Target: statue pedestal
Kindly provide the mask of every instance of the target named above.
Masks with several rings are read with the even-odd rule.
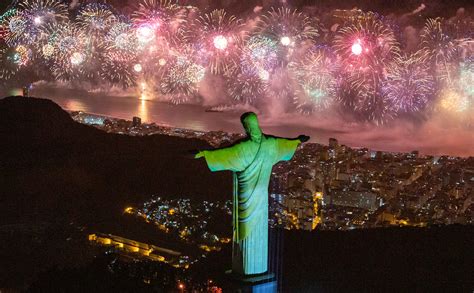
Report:
[[[226,272],[227,285],[222,289],[225,289],[224,292],[252,293],[277,293],[277,282],[274,273],[267,273],[255,275],[248,275],[248,276],[232,274],[231,270]]]

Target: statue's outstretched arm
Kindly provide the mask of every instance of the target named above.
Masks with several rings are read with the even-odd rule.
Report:
[[[301,135],[296,138],[291,139],[285,138],[275,138],[277,154],[276,155],[276,162],[281,161],[286,161],[290,160],[293,156],[297,148],[300,143],[308,141],[310,137],[305,135]]]
[[[240,171],[246,168],[246,160],[241,156],[245,154],[245,145],[241,143],[238,143],[231,146],[227,147],[210,150],[204,150],[196,152],[194,156],[194,159],[205,158],[206,162],[208,166],[211,171],[223,171],[221,170]]]
[[[197,159],[204,157],[204,152],[202,151],[197,151],[199,152],[195,153],[194,158]]]
[[[301,134],[303,135],[300,135],[296,138],[299,140],[301,141],[299,142],[307,142],[310,138],[309,136],[305,135]]]
[[[306,135],[302,134],[295,138],[288,138],[282,137],[271,135],[265,135],[268,137],[272,137],[278,140],[279,139],[290,141],[296,141],[296,140],[302,143],[309,141],[310,137]]]

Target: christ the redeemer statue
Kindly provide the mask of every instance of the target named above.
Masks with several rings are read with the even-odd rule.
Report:
[[[268,188],[273,165],[280,161],[286,161],[291,159],[299,143],[308,141],[310,137],[302,135],[294,139],[280,138],[263,134],[259,126],[256,114],[249,111],[241,116],[241,121],[247,134],[247,138],[228,147],[212,150],[199,151],[194,158],[204,157],[210,170],[215,171],[229,170],[233,172],[234,183],[233,194],[233,242],[232,273],[239,275],[252,275],[266,273],[268,265]]]

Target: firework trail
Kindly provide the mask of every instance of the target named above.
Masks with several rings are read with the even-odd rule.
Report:
[[[133,70],[131,65],[137,59],[130,59],[130,55],[122,53],[118,51],[112,51],[105,55],[103,65],[100,71],[101,78],[106,81],[113,85],[119,85],[123,88],[127,88],[136,85],[136,74]]]

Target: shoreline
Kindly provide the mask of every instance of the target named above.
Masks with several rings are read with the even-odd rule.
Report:
[[[165,133],[159,133],[141,134],[141,135],[163,134],[173,136],[192,138],[190,137],[186,137],[186,134],[193,134],[193,138],[202,138],[207,134],[226,134],[237,139],[244,137],[243,133],[232,132],[220,130],[207,130],[209,131],[198,130],[173,126],[165,123],[153,122],[144,122],[140,125],[146,125],[150,127],[155,126],[159,128],[166,128],[171,132]],[[132,123],[134,121],[126,118],[116,117],[106,115],[75,110],[63,109],[70,114],[73,119],[77,122],[95,127],[103,130],[98,124],[82,122],[75,119],[73,115],[77,112],[77,115],[86,115],[93,116],[115,121],[125,121],[128,123]],[[399,151],[389,151],[374,149],[366,147],[356,147],[342,144],[340,145],[355,150],[367,150],[367,152],[381,152],[385,154],[400,155],[412,154],[418,151],[414,150],[409,152]],[[423,157],[444,157],[466,159],[473,157],[474,156],[463,156],[441,155],[436,155],[419,152],[419,155]],[[329,143],[310,142],[305,143],[305,145],[316,145],[328,147]],[[212,145],[219,145],[206,139],[205,140]],[[128,135],[140,135],[140,134],[126,133],[121,133]]]
[[[296,137],[300,134],[305,134],[311,137],[310,143],[316,143],[327,146],[329,138],[335,138],[342,144],[355,149],[377,150],[387,153],[409,153],[417,150],[421,155],[459,157],[464,158],[474,157],[474,132],[469,128],[447,125],[434,121],[427,121],[420,125],[402,124],[391,127],[385,126],[379,127],[341,122],[327,116],[305,117],[281,113],[281,115],[272,117],[264,114],[260,115],[260,123],[264,132],[281,137]],[[205,111],[206,108],[191,104],[175,105],[153,100],[143,100],[102,95],[82,95],[71,91],[63,92],[54,92],[33,93],[38,97],[44,97],[59,105],[62,109],[69,112],[80,111],[94,115],[118,119],[130,120],[135,116],[139,117],[146,123],[154,123],[161,126],[204,132],[221,131],[231,134],[243,134],[237,111],[210,113]]]

